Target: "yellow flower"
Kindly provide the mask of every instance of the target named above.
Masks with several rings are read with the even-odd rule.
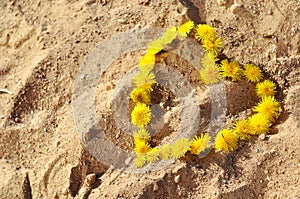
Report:
[[[138,103],[134,108],[132,112],[131,113],[132,123],[136,126],[140,128],[144,127],[149,124],[149,123],[151,119],[151,113],[150,109],[146,104]]]
[[[172,28],[167,29],[164,34],[161,38],[162,44],[165,45],[172,43],[173,41],[176,37],[177,36],[176,27],[172,27]]]
[[[239,137],[238,136],[234,131],[228,129],[224,129],[220,131],[219,132],[216,137],[215,142],[215,148],[218,150],[220,150],[228,152],[234,151],[237,147],[238,145],[238,141]]]
[[[140,60],[138,65],[139,67],[140,68],[144,66],[148,67],[148,70],[150,69],[151,71],[152,69],[155,63],[155,55],[153,54],[146,53]],[[152,68],[149,68],[151,66]]]
[[[183,139],[176,140],[173,144],[171,148],[171,157],[175,159],[178,159],[184,156],[189,149],[190,151],[190,142],[188,138],[181,138]]]
[[[138,168],[143,166],[146,162],[146,156],[143,154],[137,154],[137,155],[134,161],[135,166],[138,167]]]
[[[199,155],[201,152],[210,147],[209,144],[211,138],[210,136],[206,134],[203,134],[199,136],[194,138],[192,142],[191,143],[190,151],[192,154]]]
[[[166,160],[169,159],[169,158],[171,154],[171,148],[170,144],[166,144],[160,148],[160,157],[162,160]]]
[[[163,48],[163,44],[161,39],[159,38],[149,43],[147,51],[148,54],[152,54],[154,55],[160,52]]]
[[[205,53],[205,55],[201,58],[201,62],[202,66],[204,66],[216,64],[216,63],[219,59],[216,57],[217,56],[209,53]]]
[[[212,39],[204,39],[203,42],[202,46],[204,47],[206,51],[216,56],[220,53],[221,48],[222,44],[222,40],[223,39],[219,38],[214,39],[216,38]]]
[[[155,162],[159,160],[159,152],[158,148],[155,148],[151,149],[151,150],[147,152],[146,157],[147,161],[151,163]]]
[[[142,87],[135,88],[131,91],[130,96],[130,98],[134,101],[132,102],[139,103],[143,103],[149,105],[151,104],[151,96],[150,92],[147,87],[142,86]]]
[[[148,131],[144,128],[140,128],[138,131],[133,134],[133,138],[134,136],[135,143],[140,142],[147,142],[151,137]]]
[[[139,141],[135,143],[135,147],[134,150],[136,153],[137,154],[144,154],[151,150],[151,148],[149,144],[147,142],[143,141]]]
[[[257,84],[256,87],[256,92],[257,96],[261,98],[261,97],[266,96],[274,96],[276,92],[276,84],[273,82],[269,80],[266,80],[262,82]]]
[[[257,106],[254,106],[254,112],[260,113],[266,116],[269,121],[273,122],[278,118],[279,114],[280,110],[281,112],[281,107],[279,102],[273,97],[275,96],[263,96],[261,102],[259,102]]]
[[[133,84],[137,87],[142,87],[146,88],[151,91],[152,91],[152,87],[156,82],[154,73],[150,71],[147,69],[141,69],[137,75],[133,78]]]
[[[178,32],[179,34],[182,38],[186,38],[187,37],[187,33],[188,35],[194,26],[194,22],[193,21],[189,21],[183,24],[178,28]]]
[[[228,77],[232,79],[232,81],[236,81],[240,79],[241,78],[242,70],[240,67],[238,62],[234,60],[230,62],[226,59],[227,60],[222,60],[221,65],[219,69],[221,73],[221,74],[224,78]]]
[[[236,132],[239,136],[241,140],[248,140],[251,136],[252,135],[251,132],[251,128],[249,123],[248,120],[244,119],[237,121],[234,125],[234,132]]]
[[[258,135],[263,134],[268,132],[269,128],[271,123],[270,122],[266,116],[260,113],[252,115],[249,119],[249,122],[251,130],[251,133],[254,134]]]
[[[212,38],[212,39],[216,38],[216,33],[214,28],[209,25],[205,24],[199,24],[198,26],[197,24],[196,30],[196,34],[195,36],[198,41],[210,39]]]
[[[247,64],[244,66],[245,70],[243,72],[244,77],[246,78],[248,82],[259,82],[263,77],[262,72],[259,67],[252,64]]]
[[[207,53],[206,53],[201,60],[202,64],[203,67],[200,70],[200,78],[203,82],[204,84],[209,85],[215,84],[219,82],[221,77],[219,73],[217,63],[216,65],[215,60],[216,58],[211,57],[211,55]]]

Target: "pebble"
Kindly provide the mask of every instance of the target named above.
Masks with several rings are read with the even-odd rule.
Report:
[[[226,6],[228,2],[225,0],[217,0],[218,7],[219,6]]]
[[[124,24],[127,22],[125,19],[118,19],[117,21],[119,22],[117,23]]]
[[[240,4],[233,4],[230,9],[231,9],[232,14],[235,14],[236,15],[242,12],[242,10],[243,6]]]
[[[21,119],[17,117],[15,118],[15,122],[20,123],[21,123]]]
[[[260,141],[261,140],[265,140],[266,138],[266,134],[262,134],[260,135],[259,136]]]
[[[175,183],[179,183],[180,179],[180,175],[177,175],[177,177],[176,175],[174,179]]]
[[[294,36],[296,34],[297,30],[297,29],[293,27],[292,29],[291,27],[291,36]]]
[[[272,13],[274,12],[270,9],[271,10],[268,10],[267,14],[270,15],[274,14]]]
[[[95,183],[96,179],[96,174],[94,173],[87,175],[85,179],[85,184],[89,187],[90,187]]]
[[[257,166],[260,166],[262,164],[259,160],[257,163]]]
[[[153,190],[154,191],[158,191],[158,187],[157,183],[154,183]]]
[[[58,194],[56,192],[54,193],[52,198],[55,199],[59,199]]]

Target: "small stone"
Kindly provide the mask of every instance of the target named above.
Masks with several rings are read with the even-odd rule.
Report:
[[[87,175],[85,179],[85,183],[88,187],[92,187],[93,183],[94,184],[96,180],[96,174],[94,173]]]
[[[265,140],[266,138],[266,134],[262,134],[260,135],[259,136],[260,141],[261,140]]]
[[[180,179],[180,175],[177,175],[177,177],[176,175],[174,179],[175,183],[179,183]]]
[[[120,133],[117,133],[115,137],[117,140],[120,136]]]
[[[124,19],[118,19],[118,21],[117,19],[118,23],[122,24],[126,24],[127,21]]]
[[[243,12],[243,6],[239,4],[233,4],[230,9],[231,9],[232,14],[237,15],[238,15],[238,14]]]
[[[260,166],[262,164],[259,160],[257,163],[257,166]]]
[[[53,199],[59,199],[59,198],[56,192],[53,194]]]
[[[218,7],[219,6],[225,6],[229,3],[225,0],[217,0]]]
[[[20,123],[21,121],[21,119],[17,117],[15,118],[15,122]]]
[[[297,30],[297,29],[293,27],[292,29],[291,27],[291,36],[294,36],[296,34]]]
[[[154,183],[153,190],[154,191],[158,191],[158,187],[157,183]]]
[[[272,13],[274,12],[270,9],[271,10],[268,10],[267,14],[270,15],[274,14]]]

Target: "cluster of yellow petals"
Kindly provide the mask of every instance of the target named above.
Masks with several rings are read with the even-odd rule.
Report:
[[[194,25],[194,22],[188,21],[177,28],[173,27],[167,29],[161,37],[149,43],[146,53],[140,60],[139,65],[139,73],[132,79],[135,86],[130,95],[131,99],[136,105],[131,113],[132,123],[140,128],[134,134],[136,158],[134,162],[137,167],[141,167],[146,163],[153,163],[159,160],[176,159],[183,157],[189,152],[194,155],[198,155],[210,147],[211,137],[205,133],[195,137],[191,140],[188,138],[182,138],[177,140],[172,144],[166,144],[162,146],[151,148],[149,141],[151,137],[146,128],[151,119],[151,113],[150,109],[151,101],[151,92],[156,81],[155,76],[152,70],[155,64],[155,56],[163,50],[165,46],[171,45],[176,38],[182,39],[191,34],[195,36],[196,40],[201,43],[205,50],[205,54],[201,59],[200,78],[205,85],[212,85],[218,83],[222,77],[230,80],[234,82],[244,78],[250,83],[256,84],[256,95],[259,97],[260,101],[253,109],[254,114],[246,119],[240,119],[236,121],[231,129],[223,129],[219,131],[214,141],[214,148],[218,151],[232,152],[238,147],[239,140],[248,140],[254,135],[267,134],[271,126],[279,116],[281,109],[280,103],[274,97],[276,93],[276,84],[269,80],[262,81],[264,78],[262,71],[258,66],[251,64],[240,65],[237,61],[225,59],[219,60],[223,42],[221,38],[217,36],[216,30],[209,25],[205,24]]]

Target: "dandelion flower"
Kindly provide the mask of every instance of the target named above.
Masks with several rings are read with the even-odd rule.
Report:
[[[251,128],[249,123],[248,120],[244,119],[237,121],[234,125],[234,132],[236,132],[239,136],[241,140],[248,140],[251,136]]]
[[[166,160],[169,159],[169,158],[171,154],[171,148],[170,144],[166,144],[160,148],[160,157],[162,160]]]
[[[206,66],[216,64],[216,61],[220,60],[214,55],[209,53],[205,53],[205,55],[201,58],[201,62],[202,66]]]
[[[167,29],[164,34],[161,38],[162,44],[165,45],[172,43],[173,41],[176,37],[177,36],[176,27],[172,27],[172,28]]]
[[[194,26],[194,22],[193,21],[189,21],[183,24],[178,28],[178,32],[179,34],[182,38],[186,38],[187,36],[190,32]]]
[[[151,148],[149,144],[147,142],[143,141],[138,141],[140,142],[136,142],[135,145],[134,152],[135,150],[136,154],[144,154],[151,150]]]
[[[140,60],[138,66],[141,67],[145,66],[149,68],[149,66],[152,66],[152,68],[149,69],[152,70],[154,63],[155,65],[155,55],[153,54],[146,53]]]
[[[149,43],[147,51],[148,54],[152,54],[154,55],[160,52],[163,48],[163,44],[161,39],[159,38]]]
[[[218,38],[214,39],[207,39],[203,40],[203,44],[202,45],[205,49],[208,52],[214,55],[218,55],[220,52],[220,51],[222,44],[222,40],[221,38]]]
[[[144,128],[140,128],[138,131],[133,134],[134,139],[136,143],[139,142],[143,142],[141,141],[147,142],[151,137],[148,131]]]
[[[205,40],[213,38],[216,38],[216,33],[214,28],[209,25],[205,24],[200,24],[198,25],[197,25],[196,29],[196,33],[195,37],[198,41]]]
[[[198,155],[203,151],[208,148],[209,148],[209,144],[211,137],[207,134],[203,134],[199,136],[194,138],[192,142],[191,143],[190,152],[193,154]]]
[[[142,69],[138,74],[137,73],[133,79],[133,84],[137,87],[142,87],[147,88],[151,91],[152,91],[152,87],[156,82],[154,73],[146,69]]]
[[[215,142],[215,148],[218,150],[220,150],[228,152],[234,151],[237,148],[238,144],[238,138],[239,138],[237,134],[233,131],[228,129],[224,129],[220,131],[219,132],[216,137]]]
[[[131,114],[132,123],[136,126],[140,128],[144,127],[149,124],[149,123],[151,119],[151,112],[149,106],[145,105],[147,104],[138,103],[134,108]]]
[[[218,67],[214,60],[216,58],[211,57],[211,55],[207,53],[206,53],[202,59],[201,60],[203,66],[200,70],[200,78],[203,82],[204,84],[209,85],[215,84],[219,82],[221,77],[220,76],[218,69]]]
[[[260,113],[258,113],[253,115],[249,118],[249,122],[251,129],[251,133],[257,135],[263,134],[268,132],[269,128],[271,123],[270,122],[266,116]]]
[[[149,105],[151,104],[151,96],[150,92],[147,88],[147,87],[142,86],[142,87],[135,88],[131,91],[130,96],[131,100],[132,99],[134,103],[143,103]]]
[[[151,150],[147,152],[146,156],[146,160],[151,163],[155,162],[159,160],[159,152],[158,148],[155,148],[151,149]]]
[[[260,113],[266,116],[269,121],[273,122],[278,118],[279,114],[279,113],[281,109],[280,103],[273,97],[275,96],[263,96],[261,102],[259,102],[257,106],[254,106],[254,112]]]
[[[276,92],[276,84],[273,82],[269,80],[266,80],[262,82],[257,84],[256,87],[256,92],[257,96],[261,98],[261,97],[266,96],[274,96]]]
[[[171,157],[177,159],[178,159],[184,156],[189,149],[190,151],[190,142],[188,138],[181,138],[183,139],[176,140],[173,144],[171,148]]]
[[[246,78],[248,82],[259,82],[263,77],[262,72],[259,67],[252,64],[247,64],[244,66],[245,70],[243,72],[244,77]]]
[[[143,166],[146,162],[146,156],[143,154],[137,154],[137,155],[134,161],[135,166],[139,168]]]
[[[221,65],[219,69],[221,73],[222,77],[227,78],[225,77],[231,78],[232,81],[236,81],[240,79],[241,78],[242,70],[240,67],[238,62],[234,60],[230,62],[226,59],[227,60],[222,60]]]

